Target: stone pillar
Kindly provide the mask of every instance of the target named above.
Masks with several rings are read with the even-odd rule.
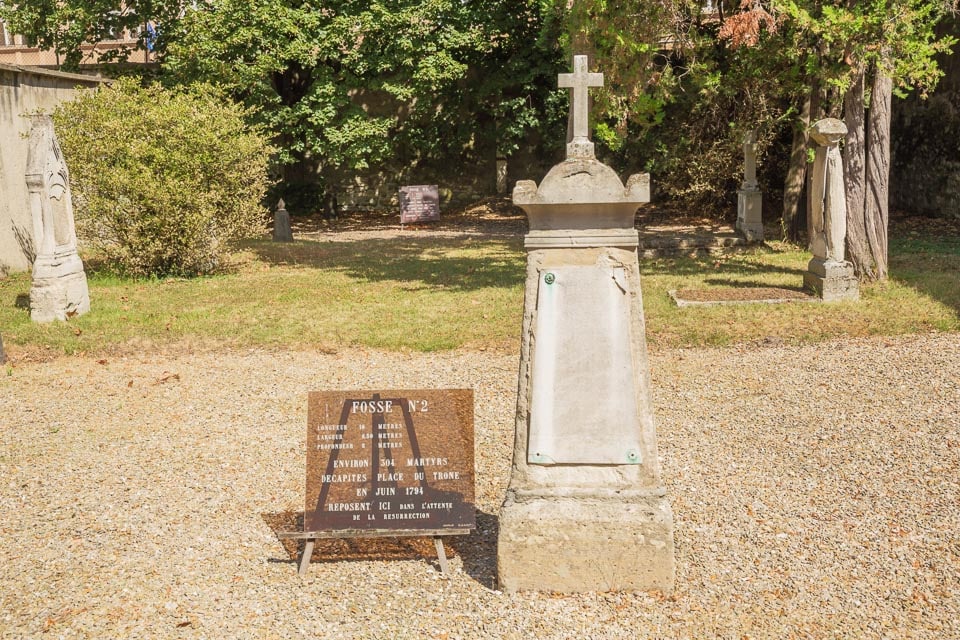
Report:
[[[531,180],[517,182],[512,200],[528,214],[530,230],[524,241],[528,253],[513,463],[509,487],[501,510],[498,549],[498,580],[505,591],[538,590],[562,592],[673,589],[674,554],[672,513],[660,475],[649,385],[649,376],[634,216],[639,203],[649,202],[649,175],[633,175],[625,187],[612,169],[596,160],[590,140],[578,135],[568,146],[568,159],[552,168],[539,187]],[[581,79],[596,82],[596,77],[586,78],[584,56]]]
[[[25,175],[34,228],[37,251],[32,270],[32,284],[30,292],[31,319],[37,322],[64,320],[87,312],[90,308],[88,286],[83,266],[78,254],[68,169],[57,141],[52,120],[48,115],[33,115],[31,126],[27,167]]]
[[[508,184],[507,171],[507,162],[506,158],[498,157],[496,161],[496,191],[498,195],[506,193]]]
[[[746,134],[743,141],[744,159],[744,179],[738,192],[738,210],[736,228],[745,239],[750,242],[764,242],[764,232],[762,220],[762,196],[756,176],[756,134],[753,130]]]
[[[838,144],[847,133],[847,126],[839,119],[827,118],[817,122],[811,127],[810,136],[818,146],[812,171],[810,206],[808,217],[808,233],[813,256],[804,275],[804,285],[826,301],[855,300],[859,298],[859,284],[852,264],[845,259],[846,209],[842,159]]]
[[[280,242],[293,242],[290,216],[288,212],[285,208],[284,200],[280,198],[274,216],[273,240]]]

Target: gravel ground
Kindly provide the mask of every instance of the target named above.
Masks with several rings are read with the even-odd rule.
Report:
[[[653,391],[663,470],[676,517],[677,586],[675,593],[503,594],[495,589],[496,516],[508,479],[518,356],[513,353],[388,354],[357,349],[331,354],[292,351],[162,352],[100,360],[76,356],[31,363],[13,353],[10,373],[0,378],[0,638],[559,638],[960,638],[960,334],[935,334],[915,337],[845,340],[810,346],[763,344],[712,350],[672,350],[652,354]],[[467,538],[447,538],[452,575],[440,576],[429,540],[337,541],[320,545],[305,579],[296,575],[295,547],[276,538],[302,508],[306,393],[310,389],[468,387],[475,388],[478,531]]]

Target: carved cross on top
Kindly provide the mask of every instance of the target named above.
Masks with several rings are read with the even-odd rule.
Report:
[[[574,55],[574,73],[558,74],[558,87],[572,89],[573,133],[573,141],[567,145],[567,157],[594,157],[593,144],[589,141],[588,92],[588,87],[603,87],[603,73],[588,73],[588,59],[586,55]]]

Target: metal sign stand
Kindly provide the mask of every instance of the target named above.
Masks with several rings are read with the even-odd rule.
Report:
[[[281,532],[277,534],[280,539],[303,539],[305,542],[298,565],[298,572],[300,576],[305,576],[310,563],[316,540],[321,539],[351,538],[414,537],[433,537],[441,573],[449,575],[449,566],[441,536],[450,535],[468,535],[470,530],[401,530],[350,530],[332,532],[315,531],[309,532]]]

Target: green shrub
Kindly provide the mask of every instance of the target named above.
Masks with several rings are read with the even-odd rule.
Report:
[[[98,248],[119,271],[133,275],[197,275],[213,272],[235,241],[263,233],[267,213],[261,203],[270,182],[267,175],[268,160],[274,151],[261,133],[245,124],[243,110],[208,87],[197,85],[181,90],[165,89],[156,84],[142,89],[134,80],[123,79],[98,92],[90,92],[58,108],[54,115],[58,136],[70,171],[78,233],[82,241]]]

